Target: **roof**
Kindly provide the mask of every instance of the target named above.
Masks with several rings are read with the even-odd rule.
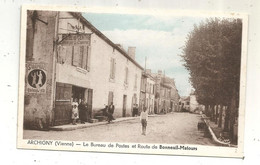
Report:
[[[114,43],[102,33],[96,28],[88,21],[80,14],[82,13],[73,12],[69,12],[71,15],[78,19],[86,26],[91,30],[97,35],[101,38],[111,46],[117,50],[122,54],[129,60],[132,62],[138,67],[143,70],[144,68],[133,59],[123,50]]]
[[[148,77],[153,80],[154,80],[154,77],[151,75],[152,74],[144,71],[142,72],[142,76],[147,77],[148,79]]]

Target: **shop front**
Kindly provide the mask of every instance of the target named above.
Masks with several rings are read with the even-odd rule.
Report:
[[[88,113],[86,113],[86,117],[88,120],[91,116],[92,110],[92,100],[93,90],[91,89],[81,87],[69,84],[56,82],[56,92],[54,120],[54,125],[60,125],[67,124],[71,123],[71,116],[72,106],[71,106],[73,101],[77,101],[79,104],[79,100],[85,101],[87,105],[88,109]]]

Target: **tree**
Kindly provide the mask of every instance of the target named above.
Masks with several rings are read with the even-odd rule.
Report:
[[[184,65],[190,73],[190,81],[195,90],[196,95],[200,104],[204,104],[206,107],[206,115],[213,115],[214,118],[217,119],[215,112],[208,113],[207,110],[209,104],[212,108],[216,105],[224,105],[228,106],[228,113],[227,117],[231,116],[224,121],[230,122],[231,137],[233,130],[234,120],[237,115],[237,111],[239,96],[241,55],[242,25],[242,21],[239,19],[223,19],[216,18],[212,19],[207,19],[205,23],[201,22],[199,26],[195,25],[193,30],[188,35],[187,40],[183,49],[182,57],[184,61]],[[221,118],[222,114],[219,115]],[[222,113],[222,110],[219,112]]]

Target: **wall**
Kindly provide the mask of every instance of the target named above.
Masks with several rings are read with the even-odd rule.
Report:
[[[85,88],[89,88],[93,89],[93,112],[101,109],[108,104],[108,99],[109,91],[112,91],[114,94],[114,100],[115,110],[114,114],[117,118],[122,116],[123,99],[123,95],[127,95],[126,116],[130,116],[132,109],[132,98],[135,93],[137,97],[137,102],[139,99],[140,86],[141,76],[141,69],[139,68],[124,56],[101,38],[92,32],[91,37],[90,48],[91,46],[90,54],[91,58],[90,63],[90,70],[86,71],[80,72],[76,67],[66,63],[57,65],[57,82],[61,82],[66,83],[77,85]],[[66,29],[68,24],[83,26],[80,22],[79,24],[76,19],[60,19],[59,23],[59,33],[67,33]],[[110,79],[110,61],[112,57],[116,59],[115,79],[113,80]],[[125,73],[125,67],[128,67],[129,72],[128,75],[128,85],[124,85]],[[60,18],[73,17],[68,13],[60,13]],[[134,90],[135,76],[137,73],[137,88]],[[92,31],[86,27],[83,28],[86,33],[91,33]]]
[[[148,104],[148,112],[151,114],[155,113],[154,112],[154,106],[155,94],[154,96],[155,88],[153,92],[153,90],[153,88],[155,84],[154,80],[152,78],[148,77],[147,80],[147,84],[148,84],[150,85],[147,85],[146,96],[147,99],[148,97],[148,101],[149,100],[147,104]]]
[[[196,96],[194,95],[190,95],[190,111],[193,112],[200,107],[199,106],[199,105],[196,99]]]
[[[55,30],[56,12],[47,12],[37,11],[37,15],[29,10],[27,20],[27,28],[26,63],[25,91],[24,116],[24,126],[27,128],[36,128],[46,126],[48,126],[52,120],[53,116],[53,107],[52,109],[53,101],[53,72],[54,74],[53,57],[54,54],[53,49],[54,47],[53,40],[55,37]],[[28,76],[29,78],[29,72],[31,67],[35,67],[46,71],[46,76],[45,87],[44,92],[33,92],[29,91],[30,86]],[[34,22],[32,19],[33,16],[38,18],[48,23],[46,24],[34,19]],[[42,123],[40,124],[40,120]]]

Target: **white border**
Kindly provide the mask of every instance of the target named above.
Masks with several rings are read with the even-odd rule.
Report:
[[[21,18],[21,29],[20,52],[20,60],[19,83],[19,92],[18,113],[17,144],[17,148],[39,149],[56,150],[84,151],[112,152],[129,153],[161,154],[172,155],[183,155],[206,156],[231,157],[237,157],[242,158],[244,155],[243,151],[244,147],[244,135],[245,103],[246,81],[247,40],[248,24],[248,18],[247,14],[243,13],[236,13],[200,11],[182,10],[173,10],[149,9],[142,9],[115,7],[89,7],[67,6],[54,6],[56,5],[49,6],[25,5],[22,7]],[[197,151],[181,150],[158,150],[124,149],[120,149],[116,148],[112,149],[108,148],[85,148],[74,146],[73,148],[69,147],[45,146],[33,146],[27,144],[28,140],[23,140],[23,129],[24,95],[24,91],[25,61],[25,54],[26,32],[26,23],[27,19],[26,12],[28,10],[35,10],[58,11],[86,12],[99,13],[109,13],[132,14],[155,15],[161,15],[159,16],[167,15],[178,16],[201,17],[208,17],[212,16],[223,17],[232,17],[241,18],[243,22],[242,48],[241,63],[240,97],[239,113],[238,144],[238,148],[224,147],[207,146],[195,145],[186,145],[184,146],[195,147],[199,148]],[[171,144],[171,146],[180,145],[182,144]],[[110,143],[102,143],[107,145]],[[123,143],[126,144],[133,144],[131,143]],[[147,144],[151,146],[153,144]]]

